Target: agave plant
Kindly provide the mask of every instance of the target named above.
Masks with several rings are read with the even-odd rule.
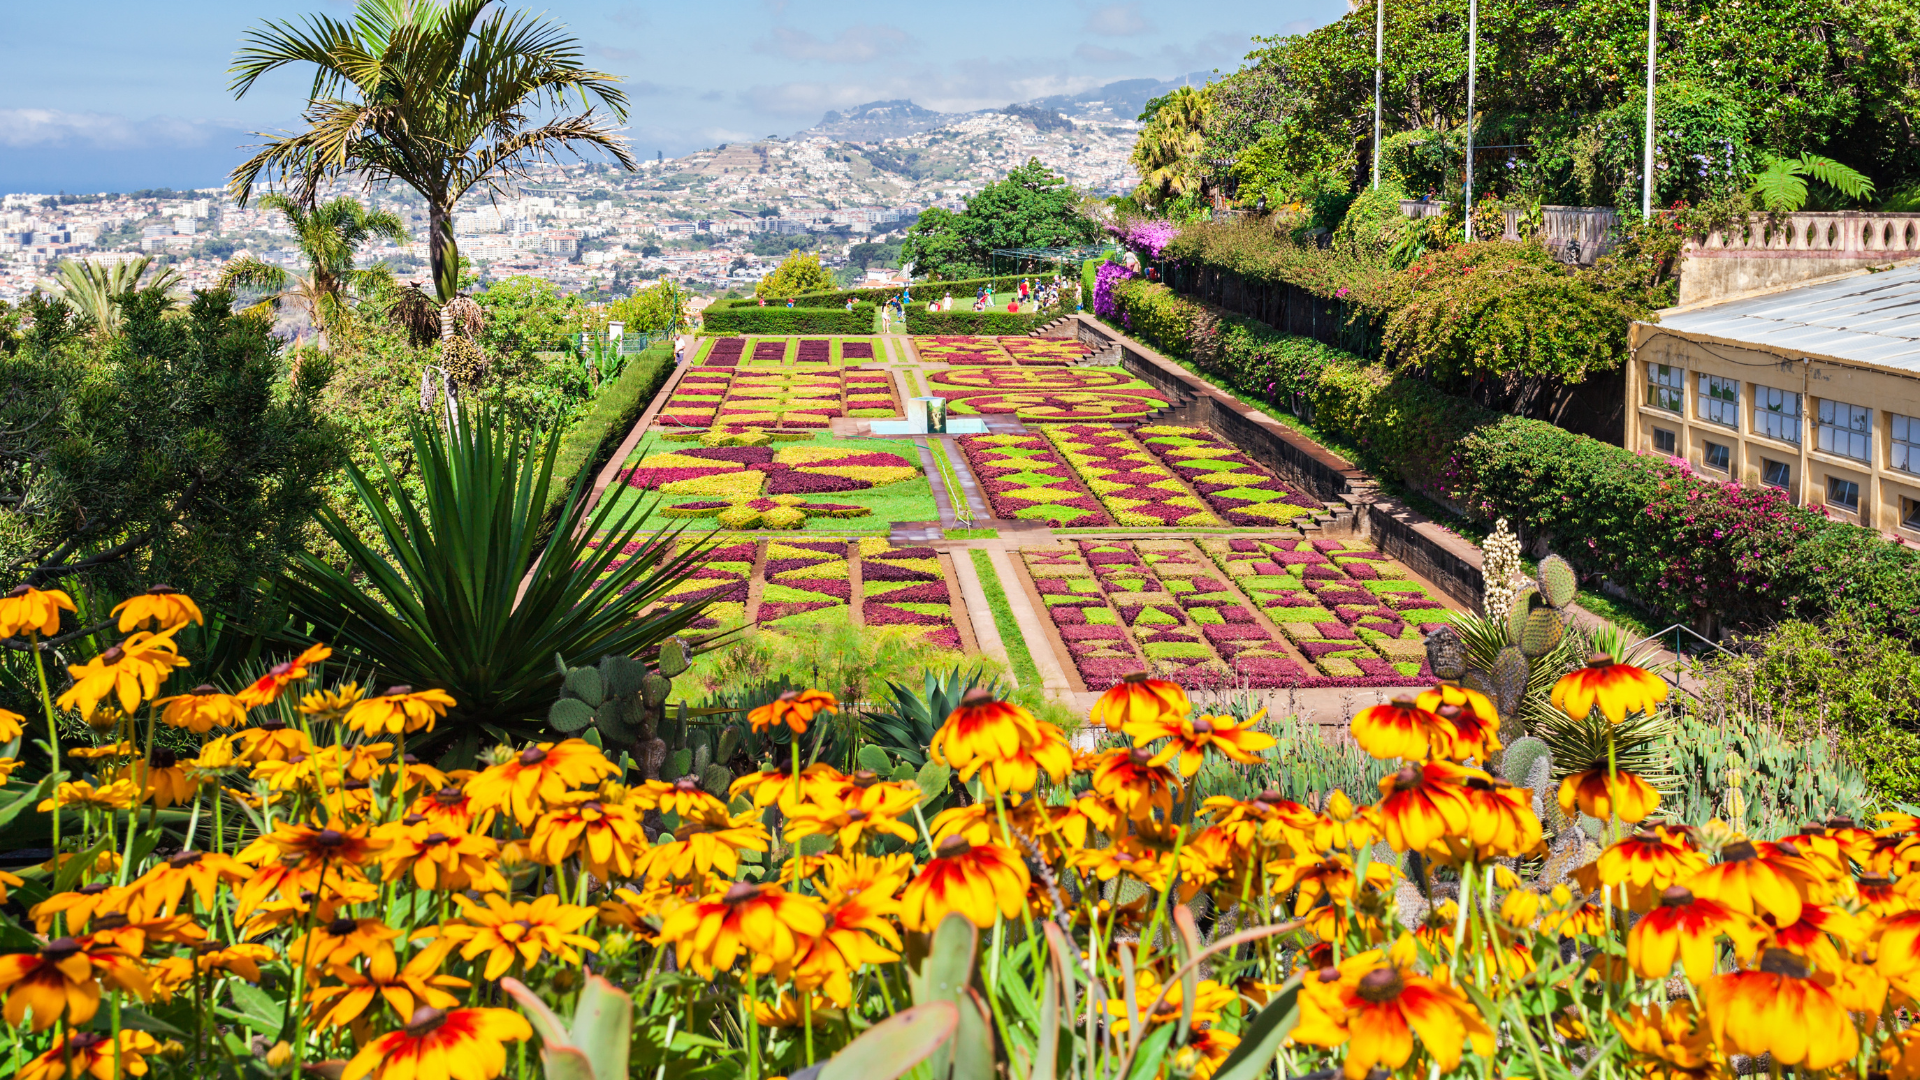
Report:
[[[431,739],[477,749],[484,731],[496,738],[535,735],[561,684],[554,657],[579,665],[608,655],[647,656],[700,615],[701,602],[652,611],[697,565],[691,544],[672,554],[683,526],[644,535],[638,527],[650,507],[607,500],[576,528],[591,466],[576,475],[557,528],[542,528],[559,440],[538,436],[485,410],[471,416],[460,409],[447,433],[430,423],[415,424],[412,441],[422,489],[417,501],[401,487],[385,457],[378,457],[379,483],[351,463],[347,471],[355,496],[375,523],[383,551],[361,540],[338,514],[323,509],[319,525],[347,556],[344,571],[305,553],[280,583],[296,617],[311,625],[311,632],[380,683],[444,689],[459,702]]]

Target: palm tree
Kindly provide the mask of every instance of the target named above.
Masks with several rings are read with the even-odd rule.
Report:
[[[1201,159],[1206,132],[1214,117],[1214,99],[1210,87],[1198,89],[1183,85],[1169,95],[1142,130],[1130,158],[1143,178],[1136,197],[1150,204],[1180,197],[1203,187],[1208,171]]]
[[[269,194],[259,199],[259,207],[281,211],[292,230],[294,241],[309,266],[304,277],[251,257],[234,260],[223,271],[220,286],[262,289],[273,294],[266,300],[276,306],[286,298],[296,298],[306,309],[315,329],[327,329],[344,309],[347,292],[363,290],[378,280],[391,280],[391,274],[382,270],[355,270],[354,261],[357,249],[369,239],[380,235],[398,243],[407,239],[403,221],[391,211],[369,210],[353,198],[344,196],[316,205],[306,205],[282,194]]]
[[[54,281],[56,294],[84,321],[90,324],[95,333],[107,336],[118,335],[121,323],[121,297],[126,293],[142,290],[141,280],[153,263],[148,256],[142,255],[130,260],[110,265],[97,261],[71,260],[61,263]],[[170,267],[161,267],[145,285],[146,289],[168,291],[181,281],[180,272]]]
[[[494,0],[360,0],[351,23],[312,14],[300,25],[272,20],[248,32],[230,70],[235,97],[243,97],[261,76],[284,67],[308,63],[315,69],[304,131],[275,136],[229,177],[234,197],[243,203],[261,178],[298,178],[309,190],[326,179],[355,173],[368,184],[396,179],[416,190],[429,205],[429,253],[438,298],[443,305],[458,292],[458,256],[452,228],[455,204],[476,187],[497,194],[535,162],[555,159],[560,148],[579,154],[583,145],[608,151],[629,170],[635,166],[621,138],[588,98],[597,99],[616,120],[625,120],[627,100],[615,76],[583,67],[581,44],[560,25],[526,12],[493,11],[481,17]],[[572,97],[584,110],[533,126],[527,114],[532,108],[565,112]],[[451,337],[451,320],[442,317],[442,336]]]

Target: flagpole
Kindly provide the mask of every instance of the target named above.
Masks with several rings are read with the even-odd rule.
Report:
[[[1380,180],[1380,171],[1382,116],[1383,55],[1384,41],[1384,0],[1376,0],[1376,51],[1373,150],[1372,188],[1378,189]]]
[[[1649,0],[1647,44],[1645,133],[1643,172],[1643,193],[1642,208],[1643,218],[1651,216],[1655,147],[1655,87],[1657,36],[1658,0]]]
[[[1463,204],[1465,213],[1464,240],[1470,243],[1473,239],[1472,212],[1473,149],[1474,121],[1475,83],[1477,60],[1477,0],[1469,0],[1470,9],[1468,90],[1466,116],[1466,150],[1465,183]]]

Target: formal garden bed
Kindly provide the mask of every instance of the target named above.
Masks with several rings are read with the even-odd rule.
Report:
[[[846,532],[886,532],[894,521],[933,521],[939,516],[929,482],[911,445],[872,439],[836,438],[815,432],[788,432],[788,439],[762,433],[710,433],[672,432],[687,441],[654,440],[636,450],[616,476],[616,498],[651,502],[649,518],[663,524],[686,518],[691,526],[740,531],[764,529]],[[744,442],[759,445],[723,445]]]
[[[1169,404],[1163,394],[1119,368],[978,367],[962,366],[935,371],[927,379],[931,394],[948,399],[952,411],[961,414],[1014,414],[1027,421],[1056,422],[1134,420],[1148,418]]]
[[[1074,339],[1014,337],[935,336],[916,340],[914,346],[922,361],[960,366],[1064,367],[1073,365],[1093,350]]]

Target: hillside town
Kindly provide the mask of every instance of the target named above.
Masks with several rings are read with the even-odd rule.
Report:
[[[461,251],[483,282],[518,276],[541,277],[566,292],[609,298],[664,276],[700,292],[752,286],[794,248],[813,250],[848,284],[896,269],[899,237],[929,205],[961,210],[966,197],[1034,158],[1089,195],[1123,194],[1139,179],[1127,159],[1138,124],[1097,100],[1065,103],[1075,116],[1031,106],[952,116],[912,108],[920,120],[881,128],[905,133],[879,136],[855,109],[792,137],[726,144],[676,158],[643,159],[633,173],[604,163],[539,164],[511,192],[467,199],[454,220]],[[146,190],[125,194],[9,193],[0,204],[0,300],[15,301],[45,282],[62,259],[121,264],[144,254],[177,270],[186,289],[211,288],[230,261],[250,257],[295,271],[303,261],[283,215],[234,202],[223,188]],[[372,242],[358,254],[361,266],[386,263],[403,282],[427,277],[426,205],[410,191],[390,186],[340,188],[407,222],[409,240]],[[863,259],[854,249],[878,242]]]

